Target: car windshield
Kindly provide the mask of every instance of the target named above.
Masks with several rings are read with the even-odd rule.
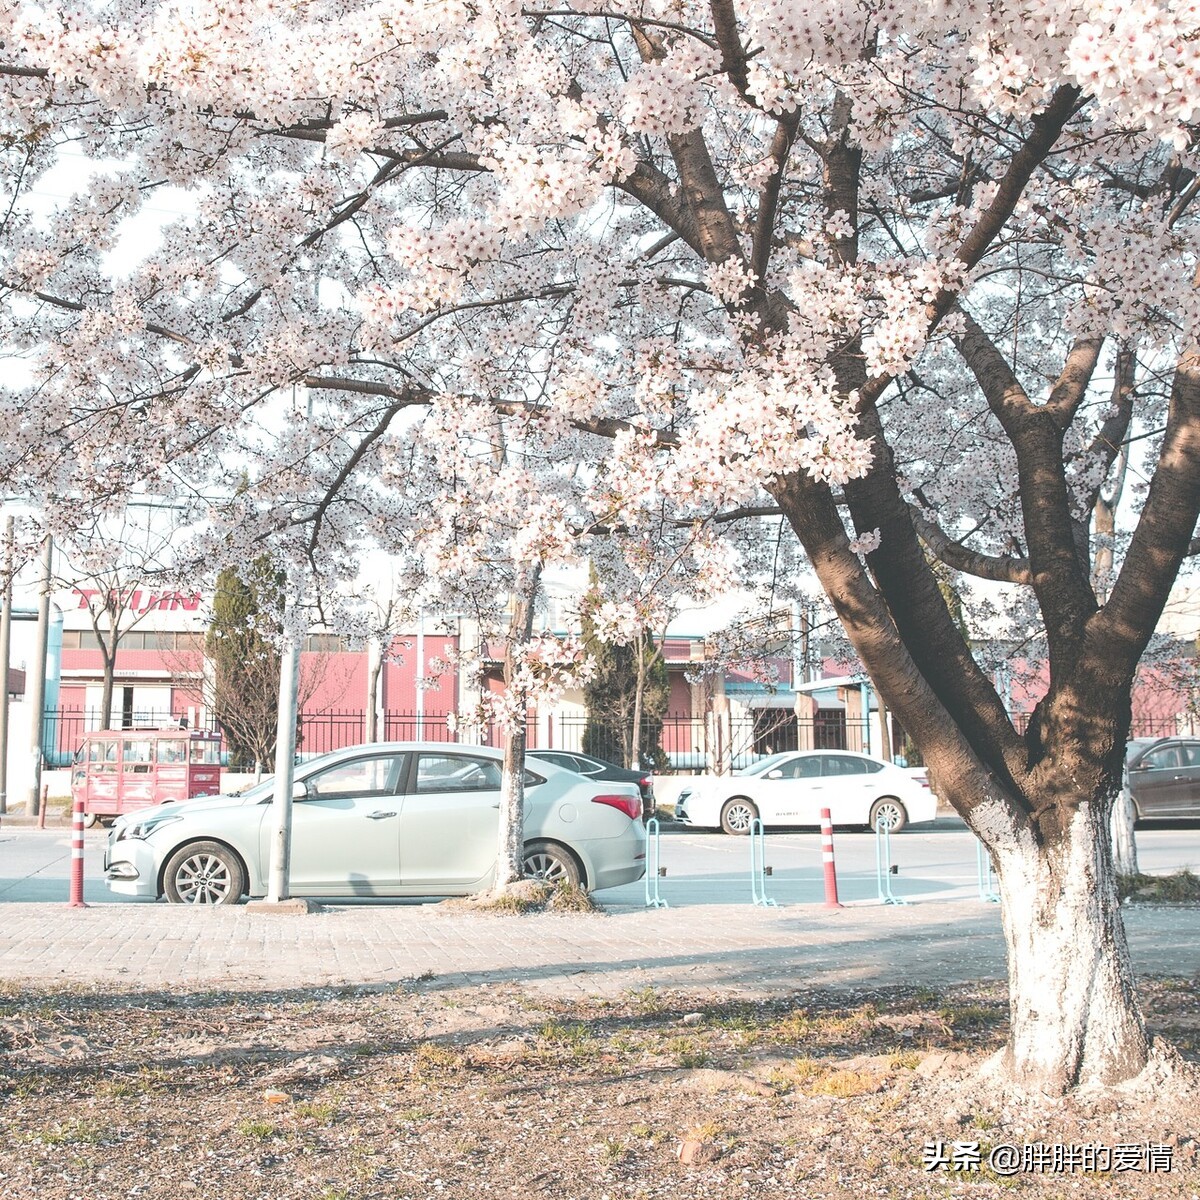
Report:
[[[243,799],[250,801],[262,800],[272,795],[275,785],[274,774],[263,777],[261,782],[242,788],[234,794]],[[298,780],[302,779],[340,752],[334,751],[307,759],[302,763],[295,764],[294,778]]]
[[[760,776],[768,772],[791,757],[793,752],[781,752],[765,757],[749,767],[740,770],[733,773],[742,776]]]

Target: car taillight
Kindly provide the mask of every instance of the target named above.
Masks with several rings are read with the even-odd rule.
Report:
[[[627,795],[607,795],[603,794],[591,797],[593,803],[609,805],[623,812],[631,819],[639,819],[642,811],[642,803],[640,797]]]
[[[649,791],[652,789],[652,776],[646,776],[638,781],[639,787]]]

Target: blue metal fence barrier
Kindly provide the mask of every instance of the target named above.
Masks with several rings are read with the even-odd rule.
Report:
[[[753,904],[760,906],[777,906],[776,901],[766,896],[765,879],[771,872],[771,868],[765,865],[765,835],[762,820],[756,817],[752,821],[749,834],[751,863],[751,887]]]
[[[669,908],[668,902],[659,894],[659,878],[665,874],[665,868],[661,867],[661,854],[660,849],[661,835],[660,824],[657,818],[651,818],[646,824],[647,850],[647,864],[645,878],[645,908]]]
[[[876,877],[878,897],[882,904],[905,905],[907,901],[894,895],[891,886],[891,876],[894,872],[890,854],[890,822],[882,815],[875,826]]]
[[[991,860],[982,842],[976,841],[978,890],[980,901],[987,903],[1000,903],[1000,897],[994,887],[994,878]]]

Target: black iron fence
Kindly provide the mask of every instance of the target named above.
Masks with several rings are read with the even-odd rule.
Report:
[[[382,714],[377,736],[379,740],[395,741],[468,742],[475,744],[498,745],[494,729],[488,728],[480,737],[477,731],[461,729],[456,718],[445,714],[418,714],[414,712],[387,712]],[[319,754],[364,742],[367,738],[367,714],[360,710],[330,710],[322,712],[302,714],[299,719],[298,736],[298,751],[305,755]]]
[[[1200,733],[1200,720],[1185,713],[1174,715],[1134,715],[1131,721],[1130,738],[1157,738],[1179,736],[1195,737]],[[1031,717],[1030,713],[1015,713],[1010,715],[1013,724],[1018,733],[1026,733]]]
[[[691,771],[742,767],[768,754],[799,749],[838,749],[863,750],[875,747],[871,739],[878,732],[862,719],[847,719],[841,711],[801,721],[791,710],[762,710],[749,713],[710,713],[693,716],[668,716],[653,724],[654,744],[642,759],[657,759],[658,770]],[[618,763],[627,762],[632,744],[631,729],[616,724],[589,723],[585,716],[562,716],[553,723],[556,747],[581,751]]]
[[[823,712],[801,721],[792,710],[777,710],[664,717],[653,729],[652,743],[641,757],[644,765],[667,773],[738,769],[770,753],[800,749],[846,749],[890,757],[895,749],[882,746],[878,722],[846,717],[843,710]],[[586,716],[549,714],[530,722],[527,737],[529,749],[560,749],[583,752],[618,764],[629,761],[630,731],[619,723],[589,725]],[[388,712],[383,714],[377,737],[390,741],[424,741],[501,746],[503,733],[495,726],[466,725],[453,715]],[[299,753],[309,757],[366,741],[366,714],[360,710],[335,710],[300,714],[297,743]],[[86,732],[103,727],[98,709],[59,709],[45,713],[47,756],[52,767],[69,765]],[[181,725],[187,718],[161,710],[136,711],[124,720],[126,728],[162,728]],[[1175,717],[1134,718],[1132,737],[1168,737],[1180,731]],[[192,718],[197,728],[220,731],[215,720]],[[1019,731],[1024,731],[1029,716],[1015,713],[1013,719]]]
[[[800,748],[876,750],[877,729],[863,720],[846,719],[843,713],[821,714],[809,721],[798,721],[792,711],[768,710],[753,713],[666,717],[654,725],[649,747],[643,738],[643,762],[661,770],[690,771],[744,766],[767,754]],[[552,714],[531,721],[526,735],[529,749],[559,749],[582,752],[619,764],[630,760],[631,730],[617,723],[590,723],[585,716]],[[451,742],[500,746],[503,732],[493,725],[468,727],[451,715],[389,712],[383,716],[379,736],[385,740]],[[355,744],[366,739],[366,721],[364,712],[347,710],[303,715],[300,720],[299,751],[307,756]]]

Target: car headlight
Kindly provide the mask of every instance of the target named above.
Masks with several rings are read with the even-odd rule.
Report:
[[[120,827],[116,831],[115,841],[130,839],[143,840],[159,829],[171,823],[182,820],[181,816],[170,814],[161,814],[149,816]]]

